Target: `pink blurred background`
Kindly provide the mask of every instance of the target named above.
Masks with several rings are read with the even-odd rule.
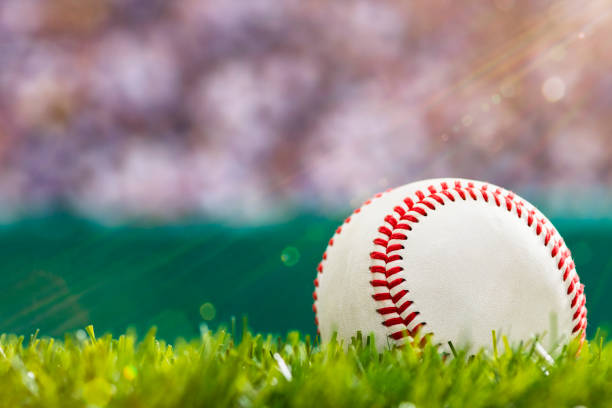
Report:
[[[542,199],[554,213],[610,215],[612,176],[612,0],[578,1],[379,1],[162,0],[4,0],[0,2],[0,206],[7,221],[26,213],[62,205],[82,214],[109,221],[141,216],[170,220],[190,215],[259,221],[271,218],[294,206],[333,209],[355,205],[374,192],[426,177],[457,176],[484,179]]]

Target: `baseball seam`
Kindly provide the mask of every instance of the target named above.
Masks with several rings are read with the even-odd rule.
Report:
[[[461,181],[455,181],[451,188],[447,182],[441,182],[439,190],[434,186],[429,186],[427,194],[419,190],[414,193],[414,197],[408,197],[384,218],[384,223],[378,229],[378,236],[373,240],[374,250],[370,253],[371,263],[370,269],[373,292],[372,297],[376,303],[377,312],[382,316],[382,324],[387,327],[388,336],[399,346],[415,336],[428,322],[419,319],[420,312],[409,296],[410,289],[404,279],[398,276],[403,270],[400,264],[402,258],[399,252],[404,248],[403,244],[415,224],[439,207],[461,200],[483,201],[513,213],[540,237],[554,259],[565,286],[567,295],[570,299],[573,326],[572,335],[580,334],[580,342],[584,341],[587,322],[586,317],[584,286],[580,282],[569,250],[556,230],[542,217],[538,217],[538,212],[519,199],[511,192],[498,188],[491,190],[488,184],[483,184],[478,189],[472,181],[462,187]]]
[[[392,189],[388,189],[385,191],[377,194],[373,197],[364,202],[361,206],[353,211],[353,214],[345,219],[342,225],[337,228],[334,234],[328,243],[328,246],[333,246],[335,238],[342,233],[343,226],[350,223],[353,217],[361,212],[363,208],[371,204],[375,200],[381,197],[388,192],[392,191]],[[324,270],[324,261],[327,260],[327,250],[323,254],[321,262],[317,265],[317,275],[314,281],[315,288],[313,292],[313,304],[312,309],[315,315],[315,322],[317,329],[317,334],[320,335],[319,324],[317,313],[317,308],[316,304],[317,298],[317,289],[319,286],[319,279]]]

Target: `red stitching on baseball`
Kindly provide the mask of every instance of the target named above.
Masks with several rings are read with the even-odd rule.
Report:
[[[442,190],[441,193],[443,194],[453,202],[455,201],[455,199],[453,195],[449,192],[446,190]],[[488,198],[486,198],[484,199],[488,201]]]
[[[377,238],[373,240],[373,243],[377,245],[386,246],[388,241],[385,240],[381,238]]]
[[[455,189],[454,190],[459,193],[460,197],[465,201],[466,200],[466,196],[464,192],[459,187],[455,187]]]
[[[390,289],[392,289],[405,281],[406,280],[402,278],[398,278],[388,283],[387,287]]]
[[[421,312],[415,311],[411,313],[404,320],[405,324],[407,325],[411,323],[420,313]]]
[[[407,224],[397,224],[395,228],[396,229],[401,229],[410,231],[413,229]]]
[[[499,199],[499,194],[497,193],[495,193],[493,194],[496,205],[499,207],[501,206],[501,203]]]
[[[397,220],[391,215],[387,215],[384,220],[388,223],[394,228],[397,226]]]
[[[403,221],[409,221],[414,223],[418,223],[420,221],[416,217],[409,214],[407,214],[401,217],[402,222]]]
[[[404,324],[404,322],[402,318],[401,317],[397,317],[395,318],[394,318],[383,321],[383,325],[387,326],[387,327],[399,324]]]
[[[383,303],[376,311],[385,317],[382,324],[390,329],[389,337],[397,341],[401,340],[408,336],[412,336],[427,322],[419,322],[410,328],[418,315],[418,311],[411,311],[405,318],[401,317],[414,303],[407,298],[408,290],[402,289],[393,296],[390,290],[404,282],[403,278],[389,278],[404,270],[399,266],[392,266],[391,263],[402,258],[400,254],[391,254],[404,248],[402,244],[394,243],[390,244],[391,240],[407,241],[407,235],[396,231],[399,229],[408,231],[412,229],[409,223],[419,223],[418,215],[426,217],[428,210],[436,211],[435,203],[445,205],[444,197],[451,203],[455,201],[454,191],[463,201],[467,200],[468,195],[474,200],[478,200],[477,190],[485,202],[489,203],[489,198],[492,194],[496,206],[501,207],[504,201],[506,211],[516,210],[516,216],[522,221],[525,213],[527,226],[531,228],[535,220],[535,232],[539,237],[545,230],[544,245],[548,248],[551,241],[555,240],[550,252],[553,258],[559,256],[557,267],[562,274],[562,280],[567,284],[567,295],[572,297],[571,303],[573,325],[572,334],[580,333],[580,342],[584,341],[587,322],[586,317],[587,311],[585,307],[586,301],[578,275],[574,273],[573,277],[569,279],[575,268],[574,262],[570,261],[565,267],[567,260],[571,258],[571,254],[560,237],[555,239],[556,231],[552,228],[545,227],[547,220],[538,218],[534,209],[522,210],[526,205],[522,200],[516,200],[515,194],[511,192],[504,193],[499,187],[492,193],[485,184],[478,188],[470,181],[467,187],[462,187],[460,181],[455,181],[454,188],[450,189],[446,182],[442,182],[440,192],[433,186],[428,187],[429,197],[419,190],[414,193],[418,200],[416,204],[409,196],[402,201],[406,206],[403,212],[395,206],[394,213],[400,215],[401,224],[391,214],[384,218],[387,224],[380,227],[379,232],[384,233],[390,239],[374,242],[379,248],[371,253],[371,260],[384,262],[385,275],[388,283],[385,288],[389,291],[374,293],[373,298],[377,301]],[[377,272],[382,271],[382,265],[373,265],[370,269]],[[378,288],[384,290],[385,286],[381,284]],[[386,305],[390,300],[394,306]]]
[[[401,231],[412,231],[410,224],[420,222],[419,216],[426,217],[428,210],[436,211],[435,203],[445,205],[445,199],[455,203],[455,192],[464,202],[468,195],[474,200],[478,200],[477,191],[487,204],[492,196],[497,207],[502,207],[502,198],[509,213],[514,208],[519,219],[525,219],[527,226],[531,228],[536,221],[535,233],[540,236],[545,229],[544,245],[548,247],[551,241],[555,241],[550,253],[553,258],[559,255],[558,270],[563,273],[562,280],[567,286],[567,294],[572,297],[571,307],[574,312],[572,334],[580,333],[580,342],[584,342],[587,324],[586,298],[584,294],[584,285],[580,284],[570,252],[560,237],[556,238],[556,230],[545,227],[546,220],[537,217],[535,209],[529,208],[511,192],[504,193],[499,187],[493,191],[489,190],[489,186],[485,184],[477,188],[473,182],[468,182],[467,187],[463,187],[460,181],[455,181],[452,187],[446,182],[440,182],[441,189],[437,190],[433,185],[426,190],[430,193],[427,197],[421,190],[414,192],[417,202],[408,196],[402,200],[405,207],[399,206],[394,207],[393,212],[398,215],[398,220],[391,213],[384,218],[386,225],[379,226],[378,231],[389,239],[376,238],[372,243],[381,249],[371,252],[370,256],[372,260],[384,262],[384,265],[373,265],[369,267],[370,272],[384,274],[387,280],[375,279],[371,281],[372,287],[382,291],[371,296],[383,306],[375,310],[385,318],[382,323],[392,331],[388,335],[391,339],[399,341],[407,337],[413,337],[427,322],[414,323],[419,311],[412,311],[403,319],[402,315],[413,305],[413,301],[407,299],[408,290],[403,289],[392,295],[391,290],[404,283],[404,279],[393,277],[404,269],[400,266],[392,266],[388,264],[403,258],[398,254],[388,255],[404,248],[401,244],[388,244],[392,240],[406,241],[408,237]],[[352,214],[359,214],[362,207],[371,204],[374,199],[381,197],[384,193],[379,193],[355,210]],[[312,304],[318,333],[320,333],[316,305]],[[313,298],[317,301],[318,276],[314,281],[315,287]],[[324,271],[322,262],[317,268],[320,275]],[[334,236],[329,240],[329,247],[334,245]],[[342,225],[336,231],[336,236],[342,232]],[[348,224],[351,220],[350,215],[343,223]],[[327,259],[326,251],[323,255],[323,260]],[[575,275],[570,279],[573,271]],[[425,333],[426,337],[432,333]],[[393,191],[389,188],[386,192]]]
[[[372,259],[377,259],[385,261],[388,259],[386,255],[380,252],[372,252],[371,251],[370,256]]]
[[[319,277],[323,272],[323,262],[320,262],[317,268],[318,273],[314,283],[315,289],[313,293],[313,298],[316,303],[318,298],[317,291],[319,284]],[[374,196],[374,198],[365,201],[363,205],[352,212],[355,216],[361,212],[362,207],[369,205],[374,200],[393,190],[391,187],[383,193],[379,193]],[[387,269],[383,266],[379,267],[371,266],[369,270],[373,273],[378,273],[385,274]],[[392,239],[393,234],[389,228],[384,226],[378,229],[379,232],[388,236]],[[318,320],[316,304],[313,302],[313,311],[315,314],[315,323],[317,327],[317,334],[320,334],[319,327],[319,320]],[[329,246],[333,246],[334,242],[334,237],[342,233],[342,225],[337,228],[337,229],[334,235],[329,242]],[[349,224],[352,220],[352,216],[348,216],[344,221],[343,225]],[[322,257],[323,261],[327,260],[327,251],[325,251]],[[382,244],[382,241],[376,241],[375,244]],[[396,236],[402,236],[402,234],[396,234]],[[380,245],[386,247],[386,242],[385,245]]]
[[[388,263],[403,259],[400,255],[394,254],[395,255],[388,256],[386,262]]]
[[[387,278],[402,271],[403,271],[403,267],[399,266],[398,266],[387,269],[385,268],[384,272]]]
[[[383,273],[383,275],[386,271],[386,268],[383,266],[370,266],[370,271],[373,273]]]
[[[371,296],[374,298],[374,299],[379,301],[384,300],[391,300],[391,296],[389,292],[386,292],[382,293],[377,293]]]
[[[413,304],[413,302],[409,300],[408,300],[402,304],[398,307],[396,307],[396,309],[399,313],[400,314]]]
[[[399,250],[404,249],[404,246],[400,244],[393,244],[395,245],[391,245],[387,246],[387,254],[390,254],[388,253],[393,252]]]
[[[475,193],[472,188],[468,188],[467,190],[473,200],[477,200],[477,197]]]
[[[415,212],[421,215],[426,216],[427,216],[427,211],[426,213],[425,209],[418,207],[414,206],[410,211]],[[417,205],[424,203],[423,202],[422,200],[417,203]],[[432,206],[432,210],[436,208]]]
[[[406,290],[401,290],[401,291],[391,297],[392,301],[397,304],[397,303],[401,298],[409,292]]]

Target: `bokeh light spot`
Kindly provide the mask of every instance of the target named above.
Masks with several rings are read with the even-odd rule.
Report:
[[[544,97],[548,102],[554,103],[560,100],[564,97],[566,88],[564,81],[560,77],[554,76],[545,80],[542,86],[541,90]]]
[[[493,104],[499,104],[501,102],[501,98],[499,94],[495,94],[491,96],[491,100]]]
[[[300,257],[300,253],[298,249],[294,247],[289,246],[284,249],[281,254],[281,260],[285,266],[289,266],[289,267],[293,266],[299,262]]]
[[[204,320],[209,321],[214,319],[216,315],[216,310],[213,304],[209,302],[203,303],[200,307],[199,311],[201,316]]]
[[[129,380],[127,381],[132,381],[136,378],[137,374],[137,368],[132,365],[128,365],[123,368],[122,373],[125,379]]]
[[[462,123],[465,127],[469,127],[473,122],[473,118],[469,115],[464,115],[462,119]]]
[[[80,329],[76,331],[75,336],[78,341],[83,342],[84,342],[88,340],[88,336],[86,332],[84,330]]]

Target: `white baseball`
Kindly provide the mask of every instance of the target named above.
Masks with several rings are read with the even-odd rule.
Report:
[[[422,334],[431,334],[433,342],[448,350],[448,341],[457,347],[492,348],[492,329],[501,338],[505,335],[512,344],[541,335],[548,347],[580,335],[583,340],[586,327],[585,295],[569,251],[550,221],[529,203],[511,192],[490,184],[462,179],[437,179],[416,182],[378,194],[354,212],[336,232],[325,251],[316,277],[313,309],[322,341],[328,341],[334,332],[347,344],[358,331],[365,335],[374,334],[379,349],[405,344],[418,330]]]

